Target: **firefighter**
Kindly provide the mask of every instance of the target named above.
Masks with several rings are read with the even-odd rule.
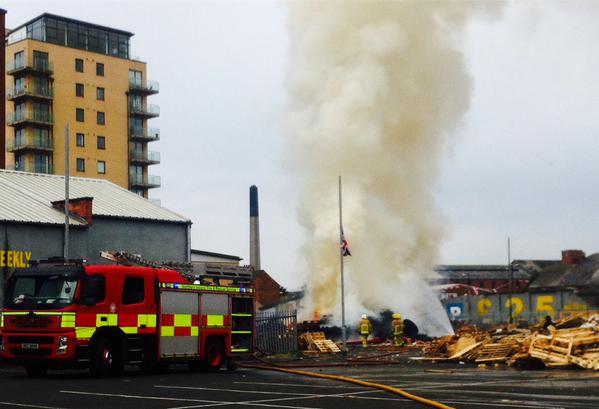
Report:
[[[404,325],[402,316],[398,313],[392,315],[393,319],[392,324],[394,344],[396,346],[403,346],[403,341]]]
[[[368,336],[372,333],[372,325],[370,321],[368,319],[366,314],[365,314],[361,316],[360,327],[360,332],[362,339],[362,344],[363,348],[367,348],[367,340]]]

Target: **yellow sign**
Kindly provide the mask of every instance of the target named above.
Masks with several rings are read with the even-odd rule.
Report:
[[[523,300],[517,297],[511,297],[507,299],[505,303],[505,307],[509,309],[511,307],[512,310],[511,315],[512,313],[512,318],[516,318],[517,317],[521,314],[524,309],[524,304]]]
[[[477,307],[479,315],[484,316],[489,314],[493,305],[493,303],[490,299],[484,298],[482,298],[479,302]]]
[[[0,250],[0,267],[19,268],[26,268],[30,266],[29,262],[32,256],[32,252],[22,251]]]

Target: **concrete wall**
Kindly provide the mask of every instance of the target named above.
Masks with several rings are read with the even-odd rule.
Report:
[[[537,293],[524,293],[514,294],[512,298],[507,294],[496,294],[488,296],[466,296],[443,301],[448,315],[452,321],[462,321],[482,325],[489,325],[508,322],[510,313],[510,304],[512,309],[512,317],[515,322],[530,323],[537,323],[549,314],[554,320],[580,312],[587,312],[599,310],[599,303],[595,300],[580,297],[569,290],[560,291]]]

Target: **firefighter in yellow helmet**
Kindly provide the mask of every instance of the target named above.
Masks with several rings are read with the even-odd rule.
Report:
[[[363,348],[367,348],[367,340],[368,336],[372,333],[372,325],[370,321],[368,319],[366,314],[365,314],[361,316],[360,327],[360,332],[362,339],[362,344]]]
[[[394,344],[396,346],[403,346],[403,339],[404,325],[402,316],[398,313],[393,314],[393,319],[392,324]]]

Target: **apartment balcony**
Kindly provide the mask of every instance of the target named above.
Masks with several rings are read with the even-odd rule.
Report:
[[[129,176],[130,184],[130,188],[146,189],[153,188],[157,188],[161,186],[161,181],[160,176],[152,175],[144,175],[130,174]]]
[[[133,81],[129,80],[129,93],[132,93],[144,95],[148,95],[157,94],[159,91],[159,83],[156,81],[146,80],[148,81]]]
[[[53,174],[53,166],[50,164],[36,164],[32,162],[23,162],[25,163],[20,163],[12,165],[7,166],[7,170],[12,170],[25,172],[34,173]]]
[[[53,74],[53,64],[46,60],[40,59],[33,59],[29,60],[14,60],[7,63],[6,67],[6,71],[8,75],[25,75],[30,73],[34,73],[40,75],[48,75],[48,76]]]
[[[130,151],[130,162],[133,164],[142,164],[149,165],[156,164],[160,163],[160,152],[152,151],[145,151],[147,152],[132,150],[134,151]]]
[[[32,125],[53,126],[53,117],[52,113],[46,111],[36,110],[31,110],[17,111],[8,113],[7,118],[7,126],[26,125],[30,124]]]
[[[129,104],[129,115],[134,116],[146,118],[152,118],[160,116],[160,110],[159,106],[151,104]]]
[[[31,88],[24,87],[16,88],[13,87],[7,90],[7,99],[10,101],[15,101],[28,98],[47,100],[53,100],[53,89],[49,88],[35,87],[35,86]]]
[[[52,139],[48,139],[44,140],[30,136],[24,137],[6,141],[6,150],[9,152],[32,151],[49,152],[53,152],[54,148]]]
[[[160,130],[157,128],[133,127],[129,127],[129,134],[131,141],[142,141],[149,142],[158,141],[160,138]]]

